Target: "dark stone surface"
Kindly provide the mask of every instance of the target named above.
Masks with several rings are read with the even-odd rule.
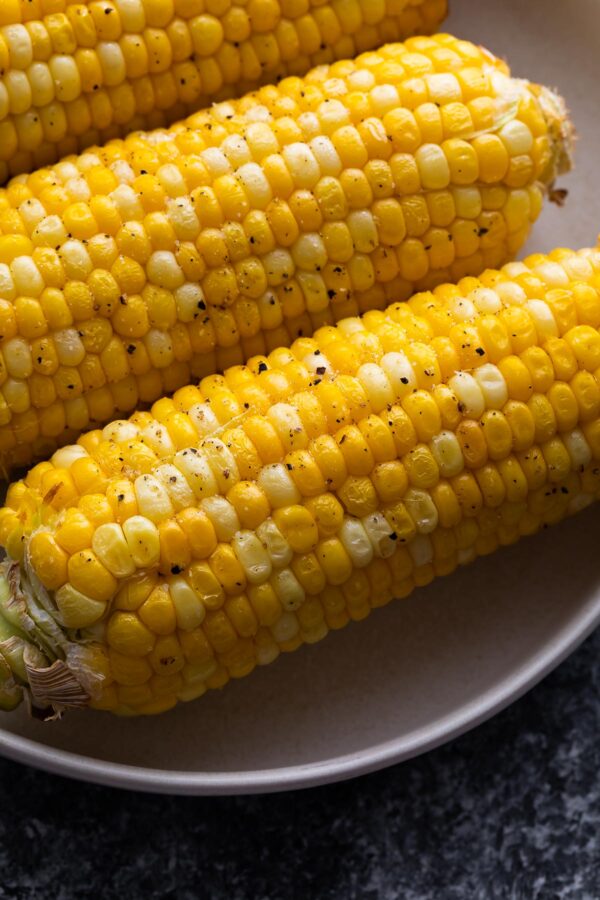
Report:
[[[73,898],[175,898],[185,900],[422,900],[510,898],[595,900],[600,897],[600,630],[543,683],[501,715],[451,744],[405,764],[351,782],[303,792],[257,797],[202,799],[135,794],[77,783],[0,760],[0,900],[69,900]]]

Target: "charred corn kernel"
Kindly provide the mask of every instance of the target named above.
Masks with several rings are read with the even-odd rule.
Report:
[[[33,625],[44,610],[44,646],[63,629],[64,641],[92,643],[107,658],[105,677],[117,683],[116,699],[106,691],[101,702],[119,711],[146,713],[225,682],[327,633],[461,565],[575,512],[600,495],[600,393],[593,325],[580,323],[573,288],[599,292],[600,252],[591,250],[549,258],[540,256],[416,296],[404,304],[324,327],[284,348],[203,380],[127,420],[119,420],[59,451],[10,488],[0,519],[0,534],[12,561],[4,567],[7,598],[18,584]],[[523,284],[539,306],[531,315],[536,337],[516,353],[512,342],[496,341],[496,362],[490,362],[480,334],[494,334],[491,317],[501,318],[515,303],[529,315]],[[470,341],[485,351],[468,359],[456,354],[454,367],[438,364],[446,349],[434,335],[466,324]],[[263,396],[242,444],[229,438],[246,420],[240,396]],[[570,337],[548,336],[543,307],[552,308],[557,330]],[[2,622],[21,614],[0,597]],[[135,500],[119,515],[119,494]],[[242,456],[249,452],[253,471],[243,471]],[[354,348],[351,355],[336,352],[337,343]],[[430,371],[420,381],[415,371],[421,363]],[[305,414],[308,409],[323,432],[318,434]],[[287,379],[292,365],[298,392]],[[568,378],[557,378],[554,359]],[[178,439],[192,430],[187,447]],[[585,315],[595,306],[588,294]],[[326,370],[314,380],[316,365]],[[309,473],[294,480],[295,469]]]
[[[169,108],[178,118],[210,94],[290,71],[295,76],[314,57],[320,64],[380,41],[381,51],[316,69],[301,82],[296,76],[237,100],[227,100],[152,138],[139,132],[12,183],[5,191],[0,250],[0,349],[3,361],[0,409],[0,459],[6,467],[38,457],[76,432],[105,423],[209,373],[243,363],[245,356],[263,354],[264,377],[235,394],[223,383],[210,392],[210,407],[191,421],[177,408],[169,416],[169,440],[183,452],[210,420],[215,431],[200,460],[182,460],[183,470],[198,469],[193,492],[208,484],[206,464],[212,469],[218,492],[248,478],[250,463],[217,450],[221,426],[234,418],[263,463],[279,461],[279,448],[298,455],[332,424],[357,428],[352,418],[368,390],[371,414],[378,416],[398,390],[420,441],[428,444],[444,411],[430,390],[454,368],[458,381],[450,386],[469,415],[478,416],[482,401],[501,407],[507,382],[521,385],[513,399],[528,400],[527,373],[535,391],[555,363],[549,348],[543,358],[534,342],[564,341],[559,352],[577,362],[598,355],[593,338],[595,307],[583,281],[578,302],[556,273],[557,261],[542,268],[549,287],[544,301],[532,286],[513,317],[498,315],[501,298],[494,285],[472,283],[450,328],[439,314],[411,319],[408,348],[378,318],[381,352],[372,353],[373,335],[355,333],[318,355],[310,350],[286,367],[268,354],[278,346],[356,312],[367,312],[453,277],[474,273],[513,254],[539,210],[539,194],[568,160],[570,131],[560,103],[543,88],[508,78],[504,65],[485,52],[448,36],[391,45],[388,41],[442,15],[443,0],[371,4],[359,0],[339,18],[347,38],[330,44],[317,21],[339,17],[329,5],[292,14],[275,4],[293,32],[298,21],[314,23],[315,49],[285,57],[278,24],[272,37],[248,36],[258,69],[255,76],[245,71],[245,52],[225,40],[229,10],[164,12],[165,25],[148,25],[146,0],[133,13],[109,4],[107,14],[89,13],[85,44],[74,34],[82,16],[56,13],[76,47],[59,40],[42,69],[9,71],[55,93],[41,108],[43,142],[33,155],[48,162],[75,150],[78,141],[114,139],[129,116],[138,128],[147,115],[153,127],[166,124]],[[350,476],[361,476],[361,466],[390,459],[392,440],[372,419],[363,426],[367,455],[356,436],[342,451]],[[177,491],[141,480],[135,487],[137,511],[158,524],[178,510]],[[299,491],[323,492],[328,475],[294,457],[290,477]],[[141,479],[149,477],[153,455],[166,456],[170,446],[161,436],[148,433],[135,461]],[[542,178],[533,162],[535,142],[542,140],[547,159]],[[25,157],[4,142],[9,168],[21,166]],[[346,381],[356,351],[362,361],[350,393]],[[264,12],[238,11],[253,31]],[[472,383],[470,371],[482,361],[491,367]],[[301,389],[305,399],[292,410],[287,398]],[[468,310],[480,312],[477,328],[469,321]],[[340,372],[334,385],[328,377],[332,365]],[[131,452],[124,447],[122,463],[132,465]],[[122,20],[137,23],[123,33]],[[393,318],[404,322],[400,304]],[[506,147],[522,149],[515,158]]]
[[[248,9],[224,3],[182,8],[142,0],[138,3],[43,6],[28,6],[26,25],[18,8],[3,10],[4,39],[3,86],[7,133],[13,135],[15,155],[27,159],[32,152],[49,161],[69,150],[90,144],[97,136],[114,138],[133,120],[137,127],[164,125],[185,113],[231,95],[235,89],[250,90],[288,74],[297,75],[316,64],[328,63],[409,35],[433,32],[446,13],[446,0],[419,0],[368,4],[361,0],[342,15],[332,4],[286,4],[278,1],[250,4]],[[257,129],[251,145],[263,153],[278,149]],[[51,111],[38,121],[37,108]],[[67,122],[76,139],[68,141]]]

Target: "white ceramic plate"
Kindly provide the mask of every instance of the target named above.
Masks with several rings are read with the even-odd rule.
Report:
[[[156,719],[123,720],[96,713],[69,714],[62,722],[44,726],[27,719],[26,714],[0,715],[0,752],[14,759],[77,778],[130,788],[177,793],[228,793],[276,790],[324,783],[370,771],[421,753],[476,725],[515,699],[558,664],[600,622],[600,568],[597,563],[598,510],[592,509],[567,523],[501,552],[375,613],[367,620],[328,637],[324,643],[298,651],[245,680]],[[597,173],[600,120],[595,99],[600,78],[600,19],[597,0],[506,0],[486,3],[455,0],[449,30],[478,41],[510,59],[514,71],[559,87],[568,99],[580,136],[577,173],[564,181],[571,193],[565,210],[547,209],[530,245],[532,249],[592,244],[600,227],[600,182]]]

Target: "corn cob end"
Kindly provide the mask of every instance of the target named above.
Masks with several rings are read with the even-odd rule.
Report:
[[[44,606],[49,602],[47,593],[32,573],[28,578],[19,563],[7,561],[0,566],[0,710],[12,711],[26,698],[32,715],[45,721],[60,717],[66,709],[87,707],[91,699],[98,694],[103,679],[94,646],[70,641],[63,631],[57,628]],[[29,579],[36,580],[35,587]]]
[[[573,162],[575,143],[577,135],[565,100],[559,93],[543,85],[539,85],[534,88],[541,109],[548,123],[550,135],[554,144],[554,151],[551,162],[553,169],[549,174],[548,182],[550,199],[555,200],[553,194],[554,182],[558,176],[569,173],[573,168]]]

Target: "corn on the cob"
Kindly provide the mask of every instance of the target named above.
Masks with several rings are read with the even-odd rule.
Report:
[[[80,4],[69,0],[1,0],[0,11],[0,179],[54,162],[59,158],[136,129],[163,127],[216,100],[246,92],[287,75],[303,75],[313,66],[353,56],[387,42],[401,40],[413,34],[429,34],[437,28],[446,14],[447,0],[211,0],[84,0]]]
[[[508,77],[505,65],[471,44],[446,36],[418,39],[312,72],[304,81],[293,77],[234,103],[224,103],[164,132],[136,135],[12,181],[0,194],[0,457],[7,467],[42,458],[86,429],[108,421],[200,377],[282,345],[325,324],[410,296],[412,291],[501,264],[520,247],[540,209],[543,189],[569,161],[569,128],[561,102],[548,91]]]
[[[0,520],[0,539],[10,554],[0,595],[5,706],[17,701],[25,689],[41,707],[92,706],[127,714],[158,712],[245,674],[306,642],[310,642],[429,581],[586,506],[600,495],[600,250],[558,251],[416,295],[410,300],[320,329],[314,336],[183,389],[144,412],[83,436],[76,445],[64,448],[11,487]]]

